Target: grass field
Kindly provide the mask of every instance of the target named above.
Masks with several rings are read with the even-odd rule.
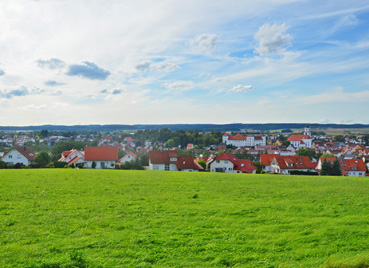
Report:
[[[0,170],[0,267],[37,267],[50,268],[73,267],[358,267],[369,267],[369,178],[324,177],[165,172],[100,170],[47,169],[43,170]]]

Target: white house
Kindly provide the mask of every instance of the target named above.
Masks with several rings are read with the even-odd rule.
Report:
[[[118,160],[118,162],[123,163],[129,162],[132,161],[136,161],[137,157],[137,155],[132,152],[130,152],[128,153]]]
[[[305,127],[304,135],[291,135],[288,139],[288,140],[293,147],[297,149],[302,148],[312,148],[312,140],[311,136],[310,127],[308,126]]]
[[[173,150],[159,151],[154,150],[149,152],[149,170],[176,171],[194,171],[192,172],[203,170],[203,168],[191,157],[180,157],[177,151]]]
[[[95,162],[96,166],[95,168],[100,169],[111,168],[115,168],[115,163],[118,159],[118,147],[85,147],[85,152],[84,159],[88,168],[92,168],[93,163]]]
[[[15,164],[20,163],[26,166],[30,166],[29,165],[34,163],[34,160],[36,156],[37,155],[28,148],[24,146],[20,146],[22,147],[17,147],[12,149],[1,158],[2,161],[7,163],[11,163]]]
[[[210,168],[210,172],[214,172],[235,173],[254,173],[256,172],[256,168],[252,163],[250,160],[244,160],[236,158],[235,156],[229,153],[224,153],[222,154],[209,160],[208,161]]]
[[[244,136],[238,133],[238,134],[234,136],[230,136],[229,134],[225,133],[222,137],[222,142],[226,144],[226,145],[230,145],[238,147],[249,146],[266,145],[266,136],[261,134],[256,136],[250,134],[246,136]]]
[[[279,155],[275,156],[270,165],[271,172],[281,174],[290,174],[290,172],[294,170],[299,171],[315,171],[316,163],[314,164],[310,159],[308,156],[277,156]]]
[[[84,162],[84,153],[78,150],[74,149],[73,149],[69,151],[63,151],[62,154],[61,158],[57,161],[66,162],[67,162],[68,167],[69,166],[73,164],[83,164]]]

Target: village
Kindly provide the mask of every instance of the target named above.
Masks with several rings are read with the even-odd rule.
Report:
[[[182,146],[178,137],[171,138],[170,133],[161,140],[169,138],[165,141],[143,139],[146,132],[104,135],[100,133],[53,135],[46,130],[37,135],[31,132],[27,133],[8,133],[0,134],[0,145],[2,149],[0,153],[0,167],[5,168],[55,167],[110,169],[143,169],[152,170],[197,172],[202,171],[232,173],[269,173],[273,174],[363,176],[368,176],[369,160],[369,147],[364,137],[330,136],[319,134],[312,134],[310,127],[306,126],[302,133],[280,134],[271,133],[249,134],[231,132],[204,134],[209,143],[214,141],[218,143],[199,147],[201,133],[191,132],[186,137],[196,137],[182,140],[187,146]],[[43,156],[44,162],[40,165],[40,157]],[[58,152],[54,149],[61,147]]]

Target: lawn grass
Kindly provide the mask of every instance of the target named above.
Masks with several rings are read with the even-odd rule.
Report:
[[[46,268],[75,267],[336,267],[369,267],[369,178],[325,177],[167,172],[105,170],[37,169],[31,170],[0,170],[0,267],[41,267]]]

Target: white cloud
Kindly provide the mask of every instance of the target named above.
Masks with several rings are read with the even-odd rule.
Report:
[[[265,24],[259,28],[258,32],[254,35],[254,39],[258,42],[258,46],[255,49],[256,52],[262,56],[266,56],[272,54],[277,54],[281,53],[286,46],[290,43],[292,39],[291,35],[285,33],[288,27],[284,24],[278,25],[279,24],[268,25],[270,24]]]
[[[174,64],[170,63],[162,63],[164,64],[160,64],[154,67],[155,70],[163,72],[171,72],[177,70],[175,69],[180,69],[180,67]]]
[[[193,82],[191,81],[176,81],[178,82],[170,83],[165,83],[164,86],[169,89],[176,90],[189,90],[193,88],[194,86]]]
[[[242,86],[243,85],[239,85],[235,86],[228,91],[235,92],[244,92],[249,91],[253,89],[252,85]]]
[[[45,104],[38,105],[30,104],[22,107],[20,107],[17,109],[24,110],[35,110],[46,109],[47,107],[47,105]]]
[[[329,103],[360,103],[369,101],[369,90],[362,91],[358,92],[344,92],[343,87],[337,87],[336,89],[322,93],[314,95],[306,96],[302,96],[290,99],[291,102],[306,105],[318,104]]]
[[[199,47],[202,50],[207,51],[212,50],[215,46],[218,38],[217,35],[213,34],[207,34],[203,33],[205,34],[200,34],[190,41],[190,45],[193,46]]]

